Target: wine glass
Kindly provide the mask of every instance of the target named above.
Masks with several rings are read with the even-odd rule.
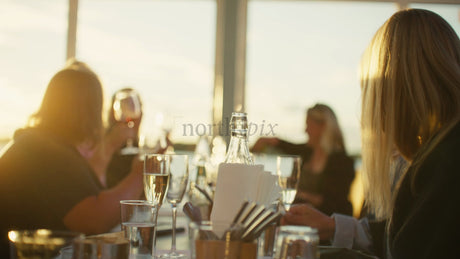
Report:
[[[284,155],[282,156],[277,156],[277,167],[278,183],[282,190],[281,193],[281,200],[282,204],[286,210],[289,210],[295,198],[299,181],[300,173],[300,162],[301,160],[299,156]]]
[[[154,221],[156,226],[157,220],[158,212],[164,200],[169,184],[169,169],[170,157],[166,155],[162,154],[148,154],[144,156],[144,169],[143,173],[144,193],[147,201],[155,205],[152,208],[152,214],[155,216]],[[157,246],[154,242],[153,247]],[[156,242],[156,236],[153,241]]]
[[[169,187],[167,193],[167,201],[171,204],[172,208],[172,238],[171,249],[169,253],[161,255],[160,258],[187,258],[187,256],[176,252],[176,224],[177,208],[177,204],[181,202],[187,187],[188,181],[189,170],[188,165],[188,155],[170,155],[170,161],[169,170],[170,176]]]
[[[131,89],[124,89],[119,91],[115,95],[113,104],[113,108],[114,116],[115,120],[119,122],[126,123],[129,128],[135,128],[135,122],[139,120],[142,114],[141,107],[141,102],[138,94],[135,90]],[[129,138],[127,141],[126,147],[121,150],[122,155],[136,154],[140,151],[138,148],[133,146],[133,139]]]
[[[143,180],[144,184],[144,191],[146,199],[150,202],[156,205],[158,210],[163,202],[169,185],[170,177],[169,171],[170,159],[169,155],[159,154],[149,154],[144,156],[144,176]]]

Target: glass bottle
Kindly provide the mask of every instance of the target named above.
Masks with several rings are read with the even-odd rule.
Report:
[[[253,165],[254,163],[252,158],[249,152],[248,143],[248,128],[247,113],[241,113],[233,112],[230,123],[231,135],[230,143],[224,163],[237,163]]]

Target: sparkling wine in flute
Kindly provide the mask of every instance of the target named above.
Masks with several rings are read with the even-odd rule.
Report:
[[[169,184],[169,174],[144,173],[144,190],[146,198],[148,201],[158,205],[160,208],[164,200],[165,195],[167,192]]]
[[[284,204],[292,204],[295,198],[297,190],[293,188],[286,188],[288,189],[283,189],[281,195],[281,200],[283,203]]]
[[[277,156],[277,167],[278,183],[281,189],[281,201],[285,208],[285,209],[289,210],[295,198],[297,191],[298,184],[300,176],[300,165],[301,161],[299,156]]]
[[[144,254],[152,251],[136,251],[148,248],[150,243],[151,245],[155,239],[155,231],[156,225],[153,223],[137,223],[127,222],[122,224],[122,229],[125,234],[125,238],[129,240],[131,249],[133,253],[137,253]]]

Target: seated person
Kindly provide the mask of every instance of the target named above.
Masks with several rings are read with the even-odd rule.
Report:
[[[378,219],[382,219],[385,224],[379,233],[372,234],[373,245],[383,245],[382,253],[378,255],[382,258],[402,259],[409,258],[458,258],[458,233],[460,229],[458,218],[458,205],[460,201],[460,167],[458,161],[460,153],[460,40],[456,32],[441,16],[428,10],[416,9],[406,9],[392,15],[376,33],[363,56],[361,67],[362,111],[361,118],[362,140],[363,182],[367,203]],[[409,164],[408,168],[398,182],[396,191],[392,191],[391,160],[394,146]],[[308,211],[299,212],[298,219],[304,218]]]
[[[353,209],[351,203],[348,199],[349,190],[355,174],[353,159],[348,156],[346,152],[342,134],[336,117],[331,108],[323,104],[318,104],[308,109],[306,119],[306,132],[309,137],[307,143],[301,144],[293,144],[277,138],[260,138],[255,144],[251,150],[253,152],[260,152],[267,146],[273,146],[280,149],[284,153],[295,155],[300,155],[302,159],[301,175],[296,198],[295,203],[309,203],[324,213],[329,215],[334,212],[350,215],[352,215]]]
[[[85,64],[73,62],[53,76],[50,81],[38,112],[32,116],[28,127],[16,131],[13,140],[5,147],[0,158],[0,202],[2,206],[2,220],[0,220],[0,257],[8,259],[8,248],[7,231],[14,229],[34,229],[43,228],[55,230],[68,230],[90,234],[104,233],[116,226],[120,221],[119,201],[126,199],[138,199],[142,192],[142,162],[134,163],[128,176],[116,186],[108,190],[102,186],[90,161],[94,157],[95,149],[103,138],[102,115],[102,86],[97,76]]]

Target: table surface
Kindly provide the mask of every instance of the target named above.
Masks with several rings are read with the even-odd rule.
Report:
[[[190,246],[189,248],[188,229],[189,219],[184,216],[178,216],[176,224],[177,228],[183,228],[183,231],[176,233],[176,250],[185,254],[189,255]],[[171,234],[165,234],[157,236],[156,245],[156,255],[164,254],[170,251],[171,247]],[[170,216],[158,216],[158,225],[165,226],[171,226],[172,220]],[[130,259],[148,259],[152,257],[143,255],[130,255]],[[270,259],[273,257],[258,257],[258,259]],[[115,231],[119,231],[117,228]]]

